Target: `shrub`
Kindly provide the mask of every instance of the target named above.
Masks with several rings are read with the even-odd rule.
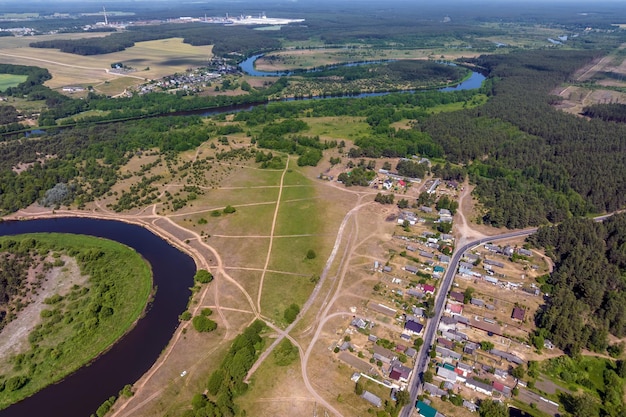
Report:
[[[217,327],[217,323],[210,319],[202,315],[193,318],[192,323],[194,328],[199,332],[209,332],[214,331]]]
[[[194,280],[197,282],[202,284],[211,282],[213,279],[213,275],[209,272],[206,270],[198,270],[194,276]]]
[[[284,317],[287,323],[289,324],[293,322],[296,318],[300,311],[300,307],[296,304],[294,303],[292,304],[284,310]]]

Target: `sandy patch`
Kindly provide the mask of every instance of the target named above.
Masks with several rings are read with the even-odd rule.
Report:
[[[73,285],[83,285],[87,282],[88,276],[82,275],[75,259],[67,256],[61,256],[66,265],[59,267],[55,267],[47,272],[40,288],[36,292],[31,292],[28,306],[17,313],[17,317],[4,327],[0,333],[0,361],[28,347],[28,335],[40,321],[40,312],[49,306],[44,303],[45,299],[55,294],[65,295],[70,291]],[[33,279],[37,273],[41,272],[41,266],[29,269],[29,281]],[[46,260],[53,263],[54,259],[50,258]]]

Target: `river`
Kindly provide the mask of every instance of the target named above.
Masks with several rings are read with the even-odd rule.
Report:
[[[91,363],[58,383],[45,388],[32,396],[0,412],[0,417],[54,416],[63,417],[88,417],[109,397],[117,394],[124,385],[134,383],[150,369],[170,340],[179,323],[178,317],[186,308],[196,268],[192,259],[143,227],[115,221],[80,218],[54,219],[0,222],[0,235],[11,235],[38,232],[56,232],[82,234],[101,237],[117,241],[133,248],[149,262],[152,268],[154,284],[157,288],[156,294],[144,317],[140,319],[136,326],[110,349]]]
[[[334,68],[344,66],[370,65],[396,61],[394,60],[383,60],[356,62],[333,65],[324,68],[320,68],[298,71],[284,71],[272,72],[255,70],[255,62],[265,54],[259,54],[250,57],[239,64],[241,71],[248,75],[255,76],[271,76],[275,77],[296,75],[303,72],[313,72],[320,71],[324,69]],[[471,71],[472,73],[470,77],[453,86],[444,87],[436,90],[441,92],[467,90],[480,88],[483,81],[487,78],[482,74],[475,71]],[[362,93],[350,95],[344,97],[359,98],[387,95],[392,93],[403,92],[411,93],[424,90],[402,90],[404,91],[368,93]],[[442,63],[442,65],[457,65],[452,63]],[[326,98],[317,96],[312,99],[322,98]]]

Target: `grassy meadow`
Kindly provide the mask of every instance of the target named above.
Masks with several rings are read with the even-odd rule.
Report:
[[[14,87],[23,82],[27,80],[27,76],[23,75],[5,74],[0,74],[0,92],[6,91],[9,88]]]

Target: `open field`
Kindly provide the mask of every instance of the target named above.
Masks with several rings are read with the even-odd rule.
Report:
[[[27,76],[23,75],[4,74],[0,74],[0,92],[2,92],[9,88],[14,87],[23,82],[27,80]]]
[[[57,39],[62,37],[43,36],[35,38],[11,40],[7,42],[3,40],[0,53],[3,63],[40,66],[48,69],[53,77],[44,84],[55,90],[67,86],[93,86],[97,92],[110,95],[120,94],[126,88],[143,82],[150,79],[156,79],[195,67],[204,65],[212,55],[212,46],[193,46],[183,43],[181,38],[175,38],[143,42],[139,42],[134,46],[123,51],[103,55],[81,56],[62,52],[53,49],[31,48],[28,43],[41,40]],[[115,73],[111,68],[111,63],[121,62],[133,70]],[[78,36],[68,36],[68,38],[75,38]]]

